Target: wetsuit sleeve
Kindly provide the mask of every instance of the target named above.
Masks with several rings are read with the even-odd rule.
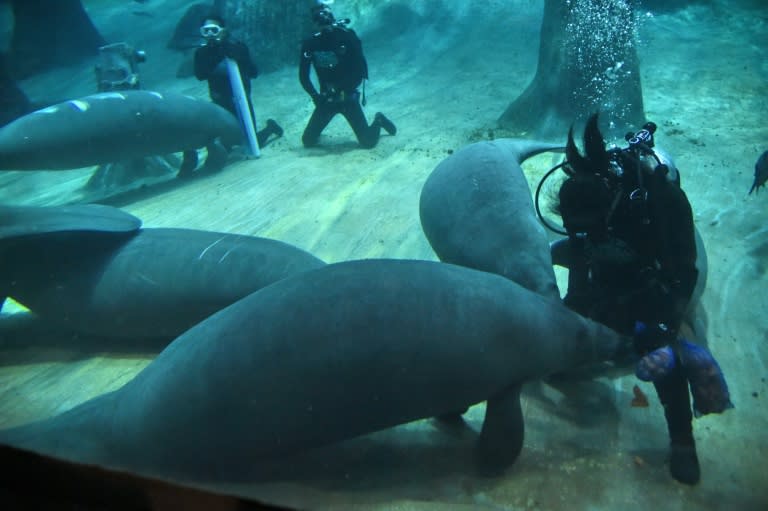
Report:
[[[258,69],[250,54],[248,47],[242,42],[239,41],[232,44],[231,49],[227,52],[232,52],[227,54],[237,62],[241,72],[244,75],[243,78],[256,78],[258,75]]]
[[[367,61],[364,54],[361,41],[354,31],[350,31],[352,35],[351,40],[351,47],[354,53],[358,68],[357,70],[361,79],[368,79],[368,66]]]
[[[224,57],[223,49],[219,47],[210,45],[206,45],[197,49],[194,58],[194,73],[198,80],[205,80],[209,79],[213,71]]]
[[[303,44],[301,50],[299,65],[299,80],[303,88],[310,96],[314,97],[318,95],[318,92],[310,78],[310,68],[312,60],[311,53],[306,44]]]
[[[696,266],[697,253],[692,209],[684,191],[676,186],[670,184],[659,198],[661,207],[659,212],[662,216],[656,218],[659,228],[657,235],[660,242],[658,256],[661,277],[668,289],[666,304],[661,304],[665,310],[663,321],[677,329],[684,316],[697,281],[698,273]]]

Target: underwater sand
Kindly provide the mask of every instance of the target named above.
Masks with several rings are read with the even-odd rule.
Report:
[[[567,395],[537,382],[528,386],[524,398],[527,434],[523,454],[505,476],[491,480],[474,476],[471,463],[471,434],[457,438],[424,420],[319,451],[276,467],[272,481],[217,487],[243,495],[304,508],[359,510],[505,509],[740,510],[768,509],[768,413],[766,409],[768,345],[768,226],[768,189],[747,197],[756,159],[768,146],[768,8],[729,8],[734,2],[716,2],[647,18],[641,27],[641,66],[647,117],[659,125],[656,142],[675,157],[709,255],[709,279],[703,302],[709,318],[709,344],[728,378],[735,410],[694,421],[702,472],[702,482],[693,489],[673,482],[666,468],[667,437],[662,412],[651,387],[630,376],[576,384]],[[252,86],[258,119],[275,118],[285,129],[285,137],[264,148],[261,159],[234,163],[219,173],[193,181],[149,188],[144,194],[117,198],[112,202],[142,219],[147,227],[185,227],[270,237],[294,244],[329,262],[371,257],[436,259],[418,225],[418,197],[425,178],[450,151],[487,136],[496,119],[534,76],[537,57],[541,2],[499,0],[468,8],[469,2],[456,2],[456,23],[414,27],[390,41],[363,38],[371,70],[368,118],[381,109],[399,126],[396,137],[383,136],[375,150],[359,150],[346,123],[338,117],[325,132],[321,149],[304,150],[299,140],[312,105],[299,86],[295,67],[260,76]],[[150,361],[155,354],[82,351],[63,338],[56,349],[0,347],[0,428],[58,414],[96,395],[120,387]],[[163,47],[186,3],[180,0],[146,2],[140,9],[166,13],[153,18],[126,16],[134,2],[84,2],[108,41],[128,40],[149,53],[141,69],[144,88],[208,96],[205,84],[173,76],[182,56]],[[93,169],[0,174],[2,203],[45,205],[93,199],[81,190]],[[20,84],[31,97],[75,98],[94,92],[92,67],[55,70]],[[559,158],[544,154],[523,165],[532,185]],[[630,407],[635,383],[652,399],[650,408]],[[484,409],[477,405],[467,416],[470,426],[479,430]],[[344,0],[337,1],[336,12],[343,13]]]

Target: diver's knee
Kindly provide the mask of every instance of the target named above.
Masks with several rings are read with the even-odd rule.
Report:
[[[360,137],[358,140],[360,147],[364,149],[372,149],[377,145],[379,137],[378,136],[372,136]]]
[[[312,136],[305,133],[302,137],[302,143],[305,148],[309,148],[318,146],[319,136]]]

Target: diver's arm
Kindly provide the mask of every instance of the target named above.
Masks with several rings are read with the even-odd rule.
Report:
[[[369,78],[368,73],[368,66],[367,61],[364,55],[361,54],[361,74],[363,79],[366,80]]]
[[[562,240],[559,247],[561,259],[567,261],[568,276],[567,292],[562,302],[568,307],[583,316],[590,317],[590,312],[595,300],[595,290],[590,278],[590,267],[587,255],[586,241],[584,237],[574,235]]]
[[[237,62],[244,79],[249,78],[255,79],[258,75],[258,69],[250,54],[248,47],[242,42],[238,41],[233,44],[231,50],[232,54],[227,56],[231,57]]]
[[[310,78],[311,54],[309,50],[304,46],[302,46],[299,65],[299,80],[303,88],[314,100],[319,94]]]
[[[197,49],[194,56],[194,73],[198,80],[205,80],[209,79],[214,70],[224,56],[222,51],[217,47],[208,44]]]
[[[666,322],[672,327],[677,329],[687,309],[698,278],[698,271],[696,267],[697,252],[695,238],[695,230],[691,206],[684,192],[676,186],[671,186],[661,198],[666,210],[661,212],[665,218],[659,222],[663,226],[659,235],[661,243],[658,258],[661,268],[661,277],[668,289]]]
[[[366,58],[364,54],[361,41],[354,31],[350,30],[350,46],[353,51],[358,64],[360,75],[363,80],[368,79],[368,66]]]

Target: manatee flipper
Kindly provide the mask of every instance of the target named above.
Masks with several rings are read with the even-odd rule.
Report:
[[[117,208],[94,204],[47,207],[0,206],[0,240],[14,237],[36,235],[47,233],[73,231],[93,231],[119,233],[130,233],[138,230],[142,223],[140,219]]]
[[[483,475],[490,476],[498,475],[515,461],[522,450],[524,435],[524,423],[520,399],[521,385],[517,384],[499,393],[487,401],[486,415],[476,447],[476,457],[478,468]]]
[[[207,146],[207,154],[205,162],[201,170],[208,172],[215,172],[220,170],[227,164],[228,152],[220,140],[216,140]]]
[[[439,415],[435,417],[435,420],[444,425],[465,425],[463,415],[468,411],[468,407],[461,408],[462,409]]]
[[[198,154],[196,148],[191,150],[187,150],[183,152],[183,157],[181,165],[178,172],[177,177],[182,177],[180,178],[191,176],[194,171],[197,167],[198,163]]]

